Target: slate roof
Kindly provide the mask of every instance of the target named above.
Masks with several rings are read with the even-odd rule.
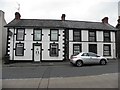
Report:
[[[29,27],[34,28],[32,27],[37,28],[67,28],[74,29],[72,28],[81,29],[89,29],[104,30],[117,30],[117,29],[109,24],[105,24],[101,22],[95,22],[81,21],[66,20],[65,21],[59,20],[42,19],[25,19],[15,20],[14,18],[14,20],[7,24],[5,27],[16,27],[14,28],[19,27]]]

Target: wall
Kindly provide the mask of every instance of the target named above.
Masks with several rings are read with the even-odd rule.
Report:
[[[107,43],[103,42],[103,31],[96,31],[96,38],[97,42],[88,42],[88,30],[81,30],[81,33],[82,37],[81,35],[82,41],[80,42],[73,42],[73,30],[69,30],[69,37],[70,35],[69,42],[70,40],[69,45],[69,59],[70,57],[73,53],[73,44],[81,44],[82,46],[82,52],[89,52],[89,44],[97,44],[97,54],[103,56],[103,45],[106,44],[110,44],[111,46],[111,56],[105,56],[108,58],[116,58],[116,52],[115,47],[116,49],[115,42],[115,32],[111,32],[110,35],[111,33],[111,42]]]
[[[26,33],[25,37],[25,41],[22,41],[21,42],[22,44],[22,42],[24,43],[24,47],[26,50],[24,52],[24,56],[15,56],[15,50],[13,50],[13,34],[11,38],[10,36],[10,54],[9,52],[10,56],[10,59],[13,60],[34,60],[32,59],[33,57],[33,53],[32,55],[33,50],[30,49],[33,49],[33,43],[39,42],[37,43],[42,43],[42,50],[43,48],[42,55],[42,60],[63,60],[63,53],[64,55],[63,50],[63,45],[64,47],[63,43],[64,43],[63,39],[64,39],[63,35],[64,35],[63,31],[64,31],[63,29],[59,29],[59,35],[60,33],[59,40],[59,41],[55,43],[59,43],[59,47],[60,51],[59,52],[59,56],[57,57],[50,57],[49,53],[50,45],[49,47],[50,43],[54,43],[50,41],[50,35],[49,37],[50,31],[50,29],[44,28],[42,30],[43,37],[42,35],[42,41],[33,41],[33,35],[30,34],[33,34],[33,29],[25,29],[25,35]],[[17,40],[16,39],[16,35],[14,37],[14,49],[15,47],[15,43],[17,43],[21,41],[15,41]],[[14,29],[8,29],[13,33],[14,33]],[[16,29],[15,32],[16,33]],[[14,56],[13,54],[14,52]]]
[[[0,58],[1,60],[2,56],[3,58],[6,53],[6,47],[7,35],[7,31],[4,27],[5,24],[6,26],[6,22],[4,18],[4,12],[0,10]]]

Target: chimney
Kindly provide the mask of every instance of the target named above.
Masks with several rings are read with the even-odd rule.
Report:
[[[15,18],[16,20],[20,20],[21,16],[19,12],[16,12],[15,14]]]
[[[102,23],[106,24],[104,23],[108,24],[108,17],[104,17],[102,20]]]
[[[62,14],[61,19],[62,21],[66,21],[65,20],[66,15],[64,14]]]

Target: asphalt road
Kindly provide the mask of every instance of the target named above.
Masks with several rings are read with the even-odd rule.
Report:
[[[100,75],[112,73],[118,73],[118,63],[116,59],[115,61],[111,61],[106,65],[86,65],[82,67],[76,67],[69,64],[69,63],[65,65],[61,65],[57,66],[58,65],[50,66],[37,66],[31,67],[33,66],[29,67],[3,67],[2,70],[2,79],[17,79],[32,78],[52,78],[56,77],[54,78],[59,77],[74,77],[85,76]]]

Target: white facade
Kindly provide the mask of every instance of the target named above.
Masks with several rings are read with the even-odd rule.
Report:
[[[1,60],[2,56],[3,58],[6,53],[6,49],[7,35],[7,31],[4,27],[5,24],[6,26],[6,22],[4,18],[4,12],[0,10],[0,58]]]
[[[109,58],[116,58],[115,36],[115,33],[117,29],[110,25],[109,25],[108,21],[108,17],[104,17],[102,20],[102,22],[87,22],[87,24],[85,20],[84,22],[79,21],[65,20],[65,14],[63,14],[61,20],[57,20],[39,19],[22,19],[20,18],[21,16],[19,12],[16,12],[15,15],[15,19],[5,26],[8,30],[7,43],[7,53],[10,57],[10,60],[14,60],[19,61],[17,60],[24,61],[24,60],[31,61],[39,62],[42,61],[62,61],[70,59],[70,56],[74,54],[78,54],[80,52],[93,52],[106,57]]]
[[[97,54],[103,56],[104,56],[103,51],[104,52],[103,46],[106,45],[110,45],[111,47],[110,51],[111,49],[111,55],[109,56],[105,56],[107,58],[116,58],[116,52],[115,47],[116,49],[115,44],[115,32],[114,31],[110,31],[110,35],[111,41],[109,42],[104,42],[104,40],[103,31],[97,30],[96,31],[96,42],[91,42],[87,39],[89,38],[88,31],[90,30],[81,30],[81,41],[79,42],[74,42],[73,37],[73,30],[69,30],[69,37],[70,35],[69,42],[69,59],[72,54],[73,56],[73,45],[76,44],[81,44],[81,51],[84,52],[89,52],[89,44],[93,44],[97,45]]]
[[[28,60],[32,61],[33,60],[34,62],[33,57],[33,51],[34,53],[33,48],[33,44],[38,43],[42,44],[41,45],[41,50],[42,48],[41,55],[41,60],[45,61],[45,60],[49,61],[50,60],[55,61],[59,60],[63,60],[64,57],[63,56],[64,53],[63,52],[64,43],[63,39],[64,39],[63,35],[64,35],[63,31],[64,31],[63,29],[59,29],[59,33],[60,37],[59,35],[59,40],[55,42],[54,43],[58,43],[59,44],[58,46],[59,50],[58,55],[59,53],[58,57],[52,57],[51,58],[50,53],[48,49],[50,49],[50,43],[53,43],[53,42],[54,41],[50,41],[50,35],[49,37],[50,31],[50,29],[48,28],[42,28],[42,35],[43,33],[42,38],[42,40],[40,41],[33,41],[33,37],[32,33],[33,35],[33,30],[34,30],[33,28],[29,29],[31,28],[25,28],[25,35],[26,33],[24,41],[16,41],[16,35],[13,34],[16,33],[16,28],[15,30],[13,29],[8,29],[12,32],[12,36],[9,36],[10,40],[7,42],[10,42],[9,47],[10,45],[9,51],[11,51],[7,54],[10,54],[10,60]],[[15,55],[15,51],[14,49],[13,51],[13,46],[15,50],[16,47],[16,43],[20,43],[18,42],[24,43],[24,50],[25,48],[24,52],[24,56],[17,56]],[[14,41],[13,39],[14,36]]]

